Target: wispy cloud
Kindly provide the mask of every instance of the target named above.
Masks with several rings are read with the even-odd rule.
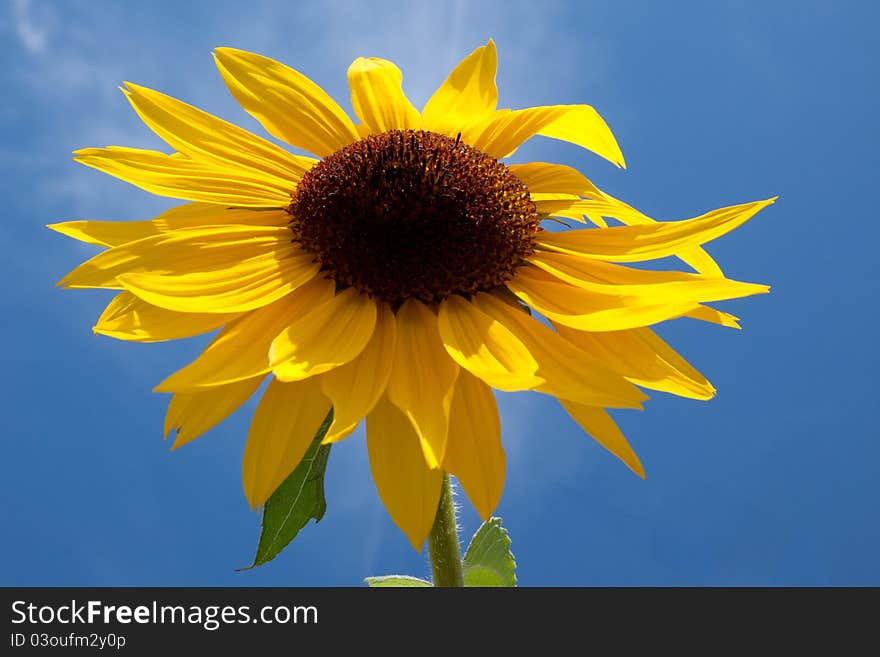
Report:
[[[35,19],[31,0],[14,0],[12,7],[14,28],[19,39],[27,51],[35,55],[41,55],[46,52],[49,39],[49,30],[46,23],[40,23]]]

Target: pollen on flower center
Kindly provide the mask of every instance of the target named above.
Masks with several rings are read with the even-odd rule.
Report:
[[[427,131],[395,130],[363,138],[320,161],[303,177],[289,207],[294,240],[318,257],[324,270],[341,285],[351,286],[396,306],[411,298],[433,305],[453,294],[469,295],[504,284],[532,251],[539,218],[527,188],[504,164],[456,139]]]

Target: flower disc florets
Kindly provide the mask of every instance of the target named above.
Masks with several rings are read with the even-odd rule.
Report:
[[[432,305],[454,294],[468,295],[504,284],[532,251],[539,218],[526,186],[504,164],[457,139],[426,131],[396,130],[367,137],[338,151],[316,164],[302,179],[289,207],[295,242],[316,255],[329,275],[341,285],[355,287],[395,306],[413,298]]]

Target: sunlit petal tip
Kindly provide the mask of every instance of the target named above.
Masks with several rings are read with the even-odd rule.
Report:
[[[351,93],[352,104],[356,114],[373,133],[380,133],[392,130],[417,129],[421,121],[421,115],[408,99],[402,89],[402,72],[393,62],[380,58],[369,58],[359,57],[350,66],[347,72],[347,77]]]
[[[496,80],[497,64],[497,54],[494,41],[490,39],[485,46],[478,47],[460,62],[428,100],[422,111],[423,128],[452,136],[462,131],[463,126],[482,117],[488,117],[496,110],[498,95]]]
[[[646,478],[644,469],[638,457],[628,442],[617,424],[605,410],[601,408],[560,400],[563,407],[568,413],[581,427],[588,434],[602,446],[623,462],[627,467],[642,479]]]
[[[367,446],[372,476],[383,504],[394,522],[406,535],[415,550],[420,551],[430,531],[439,502],[442,477],[440,470],[427,468],[419,439],[414,430],[411,423],[399,409],[383,397],[366,418]]]
[[[321,444],[326,445],[334,444],[342,441],[349,437],[357,427],[357,423],[355,425],[348,427],[343,430],[330,433],[329,431],[326,436],[322,439]]]
[[[130,103],[134,104],[134,97],[145,95],[150,92],[154,93],[158,93],[144,86],[133,83],[129,81],[124,81],[118,88],[126,97]]]

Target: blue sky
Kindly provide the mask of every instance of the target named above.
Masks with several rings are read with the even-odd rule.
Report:
[[[519,151],[515,161],[557,161],[577,167],[607,190],[659,219],[683,219],[716,207],[779,195],[781,200],[738,231],[708,246],[731,278],[772,284],[772,294],[723,304],[744,320],[741,332],[681,319],[658,328],[720,391],[709,404],[653,393],[645,411],[615,413],[648,472],[643,482],[579,431],[552,399],[535,394],[499,395],[509,470],[499,512],[511,532],[522,585],[880,585],[877,463],[880,453],[874,378],[878,369],[876,244],[880,236],[874,200],[878,169],[876,4],[868,2],[260,2],[167,2],[135,3],[15,0],[0,6],[0,74],[6,98],[0,109],[4,305],[2,394],[6,450],[0,465],[3,501],[2,585],[358,585],[365,576],[398,572],[424,577],[429,566],[390,522],[371,483],[362,430],[332,451],[327,480],[328,513],[272,563],[249,573],[235,573],[254,555],[259,523],[240,490],[240,461],[253,402],[212,432],[173,454],[160,438],[166,399],[149,391],[158,381],[195,357],[208,338],[142,346],[94,336],[90,329],[111,293],[57,290],[53,283],[95,250],[45,230],[45,223],[77,219],[145,219],[174,204],[71,162],[70,150],[111,144],[158,148],[163,145],[137,119],[116,87],[124,80],[154,87],[258,132],[260,128],[230,97],[212,63],[210,49],[224,44],[271,55],[306,73],[349,109],[344,70],[357,55],[387,57],[403,68],[405,90],[420,106],[459,58],[492,36],[498,44],[500,103],[505,106],[587,102],[598,108],[616,133],[630,168],[623,172],[572,146],[539,139]],[[473,532],[479,520],[465,501],[462,519],[465,535]]]

